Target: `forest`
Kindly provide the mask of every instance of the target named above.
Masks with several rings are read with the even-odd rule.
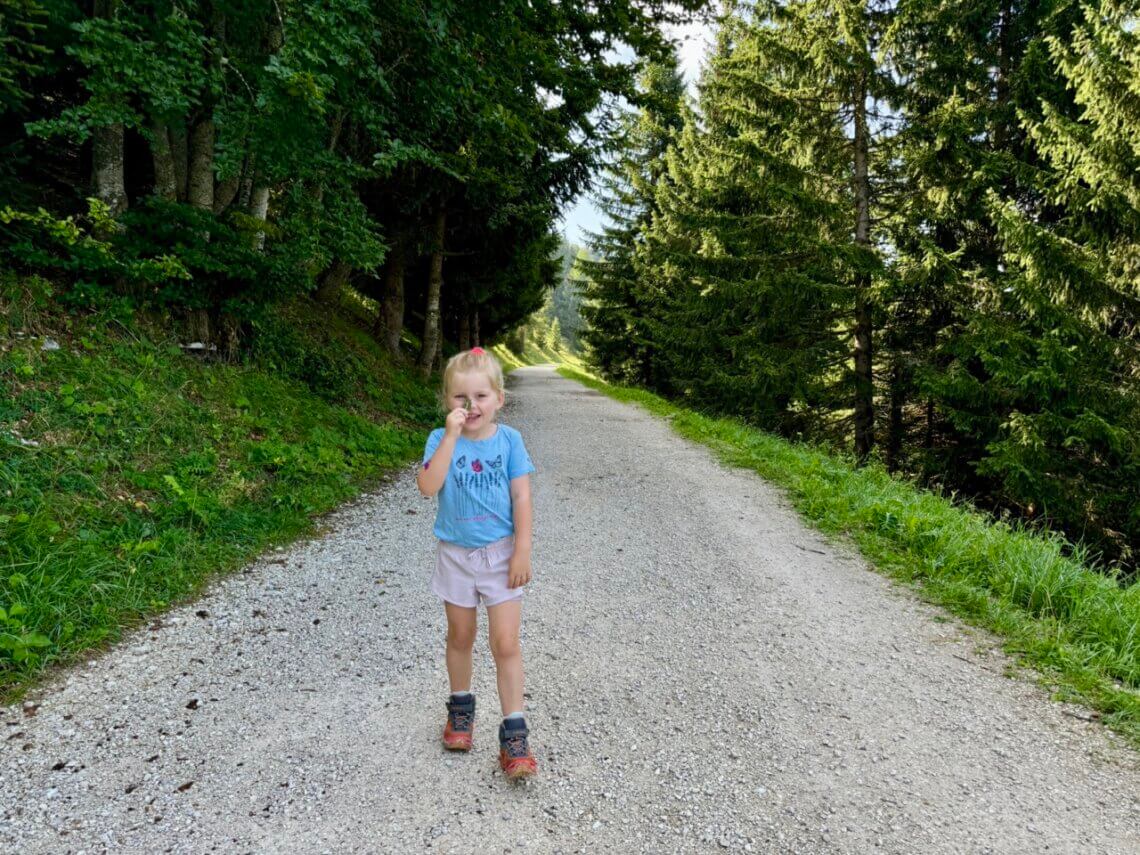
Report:
[[[405,329],[413,335],[416,362],[425,374],[439,361],[444,338],[462,348],[508,331],[540,307],[558,272],[555,220],[561,206],[584,190],[592,172],[615,145],[620,106],[641,103],[636,76],[644,63],[671,55],[660,28],[702,4],[623,0],[601,4],[416,2],[162,2],[3,0],[0,15],[0,268],[29,287],[48,288],[62,305],[80,308],[115,306],[156,312],[231,360],[240,356],[268,307],[306,293],[327,304],[347,287],[378,305],[374,334],[396,355]]]
[[[695,100],[689,99],[675,63],[656,64],[642,76],[645,103],[625,116],[627,145],[607,169],[600,194],[608,216],[583,263],[585,342],[600,373],[705,411],[733,416],[786,437],[825,444],[944,494],[970,500],[1020,525],[1063,532],[1087,560],[1114,576],[1134,577],[1140,537],[1140,24],[1135,5],[1114,0],[962,3],[803,0],[726,4]]]

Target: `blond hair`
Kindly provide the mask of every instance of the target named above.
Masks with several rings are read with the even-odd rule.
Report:
[[[441,404],[447,409],[448,390],[455,375],[459,373],[481,372],[486,375],[493,389],[500,394],[504,394],[504,381],[501,365],[493,355],[479,347],[459,352],[449,359],[443,371],[443,381],[441,393]]]

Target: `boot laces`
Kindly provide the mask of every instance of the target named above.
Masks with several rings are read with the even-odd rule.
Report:
[[[473,718],[473,711],[469,709],[457,709],[449,704],[448,713],[453,730],[464,731],[471,729]]]
[[[507,738],[505,741],[505,746],[508,756],[515,758],[522,758],[527,756],[527,740],[526,736],[520,735]]]

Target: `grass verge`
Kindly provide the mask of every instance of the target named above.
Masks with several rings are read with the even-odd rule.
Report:
[[[211,577],[239,567],[267,548],[314,530],[314,519],[379,480],[390,469],[416,457],[438,413],[433,390],[391,359],[350,317],[302,302],[276,312],[260,324],[254,353],[244,366],[206,361],[130,320],[46,314],[38,325],[0,328],[0,699],[11,701],[25,691],[48,664],[71,661],[118,638],[124,630],[196,593]]]
[[[500,362],[506,374],[518,367],[545,364],[552,364],[565,367],[584,372],[585,368],[580,358],[568,349],[562,348],[543,348],[528,342],[522,353],[513,352],[504,342],[491,347],[491,351]]]
[[[823,532],[848,535],[881,572],[916,585],[925,597],[970,622],[1002,635],[1006,651],[1037,670],[1059,700],[1082,702],[1098,711],[1098,717],[1140,749],[1140,582],[1125,587],[1069,556],[1061,537],[1028,532],[894,478],[880,466],[854,467],[852,462],[809,446],[795,444],[732,420],[707,417],[676,406],[643,390],[614,386],[564,366],[560,374],[623,401],[636,403],[667,419],[680,435],[711,447],[723,462],[752,470],[783,488],[797,509]]]

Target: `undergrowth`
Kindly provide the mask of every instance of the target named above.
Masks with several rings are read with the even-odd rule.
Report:
[[[3,306],[8,325],[0,327],[0,695],[15,698],[46,665],[71,660],[120,636],[123,630],[196,593],[209,578],[240,566],[267,548],[312,530],[315,519],[419,453],[425,433],[438,417],[433,388],[387,355],[351,318],[301,300],[263,317],[247,364],[228,364],[195,355],[140,321],[97,315],[54,314],[19,294]]]

